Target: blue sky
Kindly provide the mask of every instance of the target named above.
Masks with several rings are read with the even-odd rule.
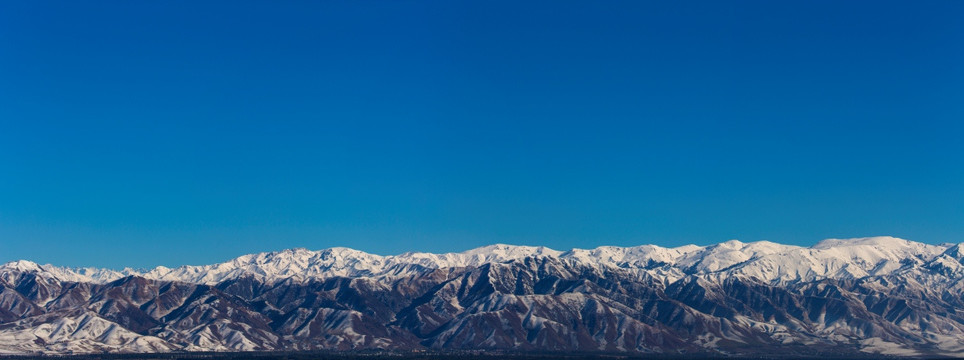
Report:
[[[212,263],[247,253],[302,247],[346,246],[383,255],[411,251],[457,251],[492,243],[544,245],[560,249],[613,245],[713,243],[733,239],[809,245],[823,238],[892,235],[930,243],[964,240],[964,2],[797,1],[619,2],[294,1],[72,2],[0,2],[0,262],[23,259],[69,266],[141,267]]]

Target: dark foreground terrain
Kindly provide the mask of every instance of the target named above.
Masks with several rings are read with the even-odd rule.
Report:
[[[376,352],[244,352],[222,353],[199,352],[195,353],[109,354],[63,355],[0,355],[0,359],[9,360],[30,360],[34,359],[57,360],[225,360],[381,360],[437,360],[441,359],[484,360],[504,359],[509,360],[544,360],[555,359],[572,360],[593,359],[616,360],[650,359],[657,360],[718,359],[818,359],[822,358],[841,359],[897,359],[897,357],[855,353],[845,354],[829,352],[818,352],[810,356],[772,355],[763,355],[752,357],[732,357],[697,355],[659,355],[604,353],[524,352],[433,351],[419,352]]]

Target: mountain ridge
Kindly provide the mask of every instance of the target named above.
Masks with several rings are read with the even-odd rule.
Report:
[[[675,247],[663,247],[656,245],[643,245],[626,247],[602,246],[591,249],[575,248],[563,251],[541,246],[494,244],[457,252],[442,253],[408,252],[396,255],[378,255],[345,247],[335,247],[318,250],[296,248],[242,255],[224,262],[207,265],[184,265],[172,268],[161,265],[149,270],[128,268],[117,270],[106,268],[84,267],[78,268],[60,267],[49,264],[42,265],[26,260],[17,260],[0,265],[0,269],[41,269],[64,281],[106,283],[125,276],[135,275],[158,280],[181,281],[214,284],[225,279],[248,274],[259,275],[276,275],[277,279],[302,276],[361,276],[385,263],[395,265],[408,264],[426,266],[434,268],[472,266],[487,262],[500,262],[532,256],[556,256],[586,261],[594,261],[606,264],[626,264],[653,261],[668,262],[675,258],[684,257],[679,263],[697,266],[705,272],[714,272],[725,266],[736,265],[738,259],[726,256],[744,256],[744,261],[761,252],[766,255],[779,255],[791,250],[825,250],[860,247],[868,250],[896,244],[920,249],[923,255],[934,257],[940,252],[954,246],[950,243],[931,245],[888,236],[843,239],[825,239],[809,247],[781,244],[764,240],[746,243],[734,240],[704,246],[686,245]],[[308,265],[323,266],[327,273],[313,272],[307,269]],[[287,271],[270,267],[272,261],[279,265],[285,263]],[[707,263],[698,264],[707,254],[714,257]],[[291,267],[302,270],[301,275],[290,272]],[[277,274],[259,274],[269,270],[276,270]],[[882,260],[884,256],[876,254],[876,260]]]
[[[825,239],[808,248],[765,241],[746,243],[734,240],[706,246],[689,245],[673,248],[648,245],[560,251],[544,247],[495,244],[458,253],[435,254],[414,252],[385,256],[339,247],[314,251],[301,248],[245,255],[217,264],[143,270],[70,269],[18,260],[0,265],[0,353],[35,353],[58,354],[108,352],[363,350],[469,350],[573,351],[727,355],[806,354],[814,344],[845,354],[873,353],[909,356],[963,356],[964,352],[964,257],[960,244],[930,245],[892,237]]]

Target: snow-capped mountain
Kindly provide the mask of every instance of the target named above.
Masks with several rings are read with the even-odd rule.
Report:
[[[824,240],[809,248],[763,241],[747,243],[733,240],[713,245],[667,248],[651,245],[558,251],[544,247],[493,245],[453,254],[409,253],[385,257],[343,247],[320,250],[295,249],[247,255],[219,264],[143,270],[75,269],[17,261],[0,265],[0,353],[50,353],[341,349],[380,349],[409,350],[418,348],[616,351],[671,353],[750,354],[756,352],[802,354],[825,348],[837,355],[858,351],[899,355],[964,355],[964,252],[958,244],[931,245],[890,237]]]

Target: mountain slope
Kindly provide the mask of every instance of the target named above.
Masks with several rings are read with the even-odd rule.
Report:
[[[57,353],[189,351],[334,350],[385,349],[482,349],[725,354],[812,354],[817,346],[839,356],[864,352],[900,355],[964,355],[964,256],[959,245],[934,246],[890,237],[824,240],[809,248],[765,242],[743,243],[735,240],[714,245],[665,248],[651,245],[558,251],[542,247],[494,245],[459,253],[437,254],[415,253],[384,257],[341,247],[317,251],[301,249],[246,255],[221,264],[147,270],[71,269],[20,261],[0,265],[0,353]]]

